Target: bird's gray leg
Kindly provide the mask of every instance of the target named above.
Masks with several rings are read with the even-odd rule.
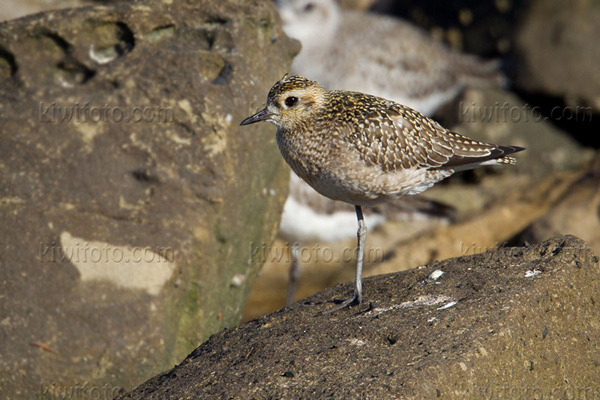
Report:
[[[357,260],[355,280],[355,299],[358,304],[362,304],[362,273],[364,258],[366,237],[367,235],[367,228],[364,219],[361,206],[355,206],[358,222],[359,227],[357,233]]]
[[[292,256],[292,264],[290,268],[289,275],[288,292],[287,290],[286,307],[292,304],[294,300],[295,293],[297,288],[299,273],[300,273],[300,267],[299,263],[300,253],[299,248],[301,244],[297,242],[292,244],[290,248]]]
[[[358,221],[357,242],[357,259],[354,295],[353,297],[330,309],[321,313],[323,314],[327,314],[346,307],[362,303],[362,273],[364,258],[366,237],[367,235],[367,229],[361,206],[355,206],[356,213]]]

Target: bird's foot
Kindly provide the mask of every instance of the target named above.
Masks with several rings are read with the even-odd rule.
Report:
[[[355,295],[351,298],[344,300],[333,300],[337,303],[341,303],[330,309],[322,311],[318,314],[324,315],[325,314],[329,314],[344,308],[348,307],[352,307],[352,306],[361,304],[362,300],[361,296],[354,294]]]

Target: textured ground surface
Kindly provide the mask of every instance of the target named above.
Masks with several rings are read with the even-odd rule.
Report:
[[[446,260],[418,269],[370,278],[365,281],[366,300],[374,302],[328,315],[314,315],[331,307],[330,299],[350,292],[351,284],[339,285],[280,311],[212,336],[175,368],[145,383],[120,399],[250,399],[293,398],[309,399],[388,398],[418,399],[431,398],[562,398],[575,390],[598,392],[600,385],[600,312],[597,306],[600,275],[598,259],[584,242],[572,236],[559,236],[534,247],[526,248],[505,248],[475,255]],[[435,280],[430,275],[439,270],[445,273]]]

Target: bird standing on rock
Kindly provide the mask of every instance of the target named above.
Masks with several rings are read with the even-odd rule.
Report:
[[[504,84],[504,78],[498,70],[498,61],[485,61],[474,56],[451,50],[430,36],[428,32],[407,21],[383,15],[341,9],[336,0],[276,0],[284,31],[289,36],[299,40],[302,44],[301,53],[294,58],[291,69],[294,74],[309,76],[328,89],[344,89],[368,93],[395,101],[430,116],[443,104],[452,100],[466,87],[498,86]],[[344,230],[329,225],[341,222],[345,225],[352,223],[352,212],[328,214],[318,204],[327,204],[327,200],[313,191],[310,187],[292,173],[290,181],[290,194],[284,206],[279,235],[294,243],[302,242],[306,233],[320,241],[328,241],[332,237],[342,236]],[[293,261],[290,270],[287,305],[292,301],[300,265],[295,255],[299,249],[292,248]],[[407,214],[432,216],[417,209],[397,212],[390,216],[404,218]],[[385,218],[369,217],[371,227],[385,221]],[[416,198],[409,198],[413,204],[419,201],[424,205],[428,200]],[[405,209],[406,197],[397,204]],[[313,216],[316,223],[310,223],[306,216]],[[303,198],[293,196],[302,192]]]
[[[389,100],[362,93],[340,90],[328,91],[316,82],[303,77],[286,75],[270,89],[264,109],[242,121],[241,126],[261,121],[269,121],[277,126],[276,140],[283,157],[295,173],[323,196],[354,205],[359,225],[358,232],[357,260],[354,295],[326,312],[331,312],[362,302],[362,270],[367,229],[361,206],[371,206],[422,192],[457,171],[488,165],[515,164],[515,159],[507,156],[524,149],[516,146],[503,146],[475,141],[447,130],[433,120],[412,109]]]

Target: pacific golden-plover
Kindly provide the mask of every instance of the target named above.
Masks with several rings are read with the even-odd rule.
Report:
[[[504,80],[496,61],[485,62],[474,56],[453,51],[434,39],[425,31],[406,21],[382,15],[340,9],[335,0],[278,0],[277,4],[286,34],[302,42],[302,50],[293,60],[292,73],[311,77],[328,89],[341,89],[359,91],[390,99],[413,108],[429,116],[441,105],[451,100],[466,86],[476,86],[502,84]]]
[[[477,86],[503,83],[502,75],[497,71],[497,62],[484,62],[474,57],[451,51],[432,38],[423,30],[407,22],[395,18],[340,9],[335,0],[280,0],[276,2],[280,12],[286,33],[302,42],[302,51],[294,60],[291,72],[312,77],[328,88],[341,88],[370,93],[393,100],[422,112],[429,117],[442,104],[454,98],[464,86]],[[311,188],[308,192],[293,172],[290,184],[290,195],[285,204],[282,216],[280,235],[296,243],[304,237],[310,236],[322,242],[343,237],[343,229],[330,228],[331,223],[352,223],[347,212],[325,213],[320,206],[326,199],[312,199],[318,195]],[[298,274],[299,263],[295,255],[298,251],[297,246],[293,250],[288,297],[289,304]],[[291,196],[295,193],[300,193],[309,200],[306,207]],[[299,215],[319,217],[313,225]],[[385,218],[369,217],[371,226]]]
[[[270,89],[264,109],[242,121],[241,126],[261,121],[269,121],[277,126],[276,141],[285,160],[296,174],[323,196],[354,205],[359,227],[357,234],[358,244],[354,296],[329,310],[329,312],[362,302],[362,270],[367,229],[364,221],[362,206],[372,206],[422,192],[457,171],[475,168],[486,165],[515,164],[515,159],[507,155],[524,149],[516,146],[502,146],[475,141],[447,130],[433,120],[410,108],[386,99],[362,93],[340,90],[328,91],[317,83],[303,77],[286,75]]]

